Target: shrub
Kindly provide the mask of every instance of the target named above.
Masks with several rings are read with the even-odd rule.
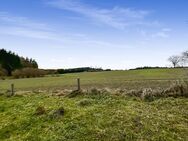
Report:
[[[181,96],[188,97],[188,81],[176,81],[173,83],[172,84],[168,89],[164,90],[163,94],[167,97],[169,96],[173,97],[177,97]]]
[[[15,78],[19,78],[23,76],[21,71],[19,70],[15,70],[12,74],[13,77]]]
[[[7,76],[7,71],[4,69],[0,69],[0,78],[2,78],[3,80],[4,76]]]
[[[188,97],[188,81],[174,81],[176,82],[172,83],[170,87],[164,90],[160,89],[161,88],[156,89],[146,88],[142,90],[131,90],[125,93],[125,95],[132,96],[140,97],[143,100],[149,101],[153,101],[155,98],[166,97]]]
[[[141,99],[149,101],[153,101],[155,97],[154,92],[151,88],[147,88],[145,89],[144,89],[141,95]]]
[[[43,70],[42,70],[34,68],[22,68],[24,69],[16,70],[12,73],[12,76],[15,78],[24,78],[37,77],[41,77],[45,75],[47,73]]]

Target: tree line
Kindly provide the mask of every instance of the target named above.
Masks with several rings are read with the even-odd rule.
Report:
[[[59,74],[72,73],[87,72],[93,72],[108,71],[112,71],[109,69],[105,70],[101,68],[97,68],[87,67],[80,67],[82,68],[78,68],[66,69],[57,69],[56,73],[57,72]]]
[[[55,74],[59,74],[74,73],[89,72],[96,72],[107,71],[111,71],[111,69],[104,69],[100,68],[86,67],[81,67],[79,68],[62,69],[48,69],[44,70],[48,73],[46,74],[53,74],[51,75]]]
[[[185,67],[188,63],[188,51],[184,51],[186,52],[183,52],[179,55],[173,55],[168,58],[168,61],[171,62],[171,63],[175,69],[175,67]]]
[[[31,77],[36,77],[43,76],[46,74],[62,74],[69,73],[88,72],[109,71],[111,71],[110,69],[104,70],[101,68],[82,67],[82,68],[63,69],[51,70],[39,70],[38,68],[38,64],[34,59],[26,57],[26,58],[18,56],[18,55],[13,52],[9,51],[7,51],[4,49],[0,49],[0,76],[12,76],[16,78]],[[179,55],[173,55],[168,58],[168,60],[173,66],[174,67],[185,67],[188,63],[188,51],[184,51],[186,52],[183,52]],[[138,68],[135,69],[146,69],[161,68],[159,67],[142,67]]]
[[[12,75],[15,70],[19,70],[25,68],[31,68],[38,69],[38,65],[36,61],[34,59],[30,58],[30,59],[26,57],[26,58],[18,56],[18,55],[13,52],[9,51],[4,50],[6,49],[0,49],[0,73],[1,77],[3,75],[12,76]]]

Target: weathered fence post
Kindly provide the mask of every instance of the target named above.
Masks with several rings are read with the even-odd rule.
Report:
[[[15,95],[14,94],[14,84],[12,82],[11,87],[11,96]]]
[[[80,78],[77,78],[77,82],[78,90],[79,92],[81,90],[80,85]]]

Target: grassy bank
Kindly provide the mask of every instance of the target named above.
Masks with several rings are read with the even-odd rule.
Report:
[[[181,140],[183,141],[188,139],[188,100],[185,98],[163,98],[150,102],[143,101],[139,98],[133,97],[110,95],[96,95],[92,94],[88,95],[82,95],[72,98],[55,97],[44,94],[31,94],[26,96],[18,96],[10,97],[0,96],[0,140],[12,141],[17,140],[31,140],[35,141],[46,140],[50,141],[67,140],[107,140],[111,141],[120,140],[175,140],[173,141]],[[64,111],[63,115],[58,115],[54,116],[54,112],[61,107],[63,107]],[[40,114],[36,114],[36,109],[39,107],[43,107],[44,112]]]

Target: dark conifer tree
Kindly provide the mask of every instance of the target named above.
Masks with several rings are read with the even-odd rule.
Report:
[[[0,64],[1,68],[6,70],[9,76],[11,76],[12,71],[17,70],[15,69],[26,68],[38,68],[38,64],[37,63],[34,59],[30,59],[27,57],[28,58],[20,57],[14,53],[10,51],[6,51],[5,49],[0,49]]]

